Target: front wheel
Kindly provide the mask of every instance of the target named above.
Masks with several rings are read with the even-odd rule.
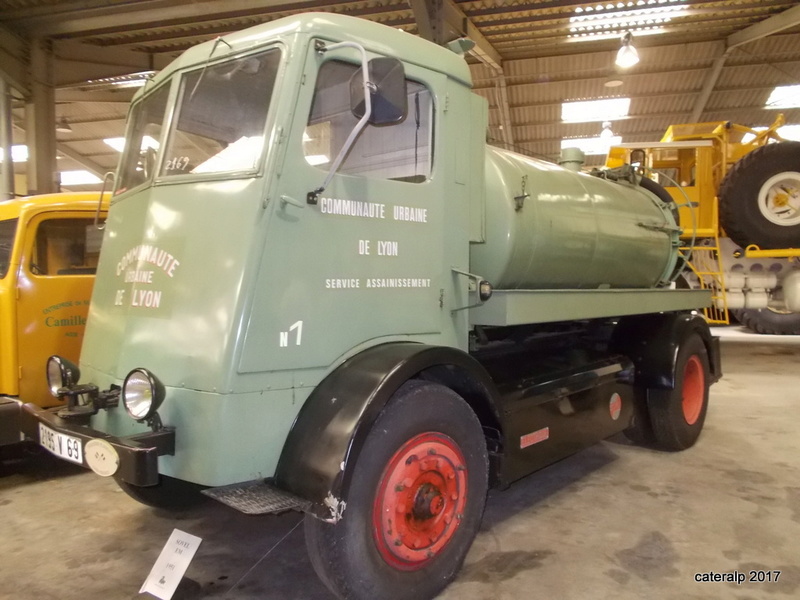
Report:
[[[686,338],[681,345],[677,354],[674,389],[652,389],[648,391],[648,406],[655,442],[662,449],[673,451],[684,450],[694,445],[702,430],[707,411],[710,380],[709,361],[705,345],[699,335],[693,333]]]
[[[339,597],[350,599],[415,600],[433,597],[455,577],[478,530],[484,507],[488,485],[488,456],[481,426],[473,411],[460,396],[440,385],[411,380],[401,387],[374,423],[357,460],[342,519],[333,525],[309,516],[305,519],[306,543],[313,567],[328,588]]]

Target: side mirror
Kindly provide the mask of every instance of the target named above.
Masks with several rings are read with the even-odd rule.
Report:
[[[368,86],[370,93],[372,111],[369,119],[369,123],[376,126],[396,124],[401,122],[407,117],[407,93],[405,75],[403,65],[398,59],[388,57],[372,58],[368,63],[369,79]],[[362,69],[358,69],[350,79],[350,85],[351,111],[356,118],[362,118],[365,112],[363,73]]]

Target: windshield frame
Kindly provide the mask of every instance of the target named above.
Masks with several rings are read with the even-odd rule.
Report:
[[[262,175],[273,137],[269,134],[275,126],[276,118],[275,108],[281,95],[281,87],[285,79],[285,73],[290,56],[286,43],[282,40],[276,39],[257,47],[224,55],[205,62],[194,62],[189,65],[175,69],[166,78],[133,102],[129,111],[126,125],[125,146],[117,167],[112,203],[144,187],[185,183],[237,179]],[[173,134],[181,96],[182,83],[185,77],[192,73],[266,52],[273,49],[280,52],[279,60],[271,97],[266,105],[266,113],[261,146],[252,168],[226,171],[215,171],[202,173],[164,174],[165,150]],[[131,152],[141,152],[129,143],[133,136],[135,112],[142,107],[145,101],[166,86],[169,88],[167,106],[160,134],[159,147],[153,169],[153,174],[132,188],[119,191],[119,185],[122,171],[128,160],[132,160]]]

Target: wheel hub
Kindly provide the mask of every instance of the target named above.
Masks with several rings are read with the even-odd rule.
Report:
[[[419,570],[445,548],[458,530],[466,502],[467,472],[463,455],[457,444],[449,437],[440,433],[430,432],[418,435],[406,442],[390,459],[383,473],[374,502],[373,519],[374,538],[381,557],[390,565],[401,570]]]
[[[682,394],[682,411],[687,424],[692,425],[699,419],[703,407],[705,396],[705,384],[703,367],[701,362],[697,355],[692,355],[688,360],[685,366],[684,370]]]
[[[758,199],[758,203],[761,214],[769,221],[780,226],[792,226],[800,224],[800,173],[794,172],[784,172],[773,176],[766,181],[761,188]]]

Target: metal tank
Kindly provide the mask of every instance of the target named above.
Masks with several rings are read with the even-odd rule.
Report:
[[[470,269],[493,284],[496,289],[541,289],[648,288],[665,284],[676,268],[679,232],[669,206],[643,187],[627,182],[614,182],[536,159],[488,146],[486,151],[485,184],[485,242],[470,245]]]

